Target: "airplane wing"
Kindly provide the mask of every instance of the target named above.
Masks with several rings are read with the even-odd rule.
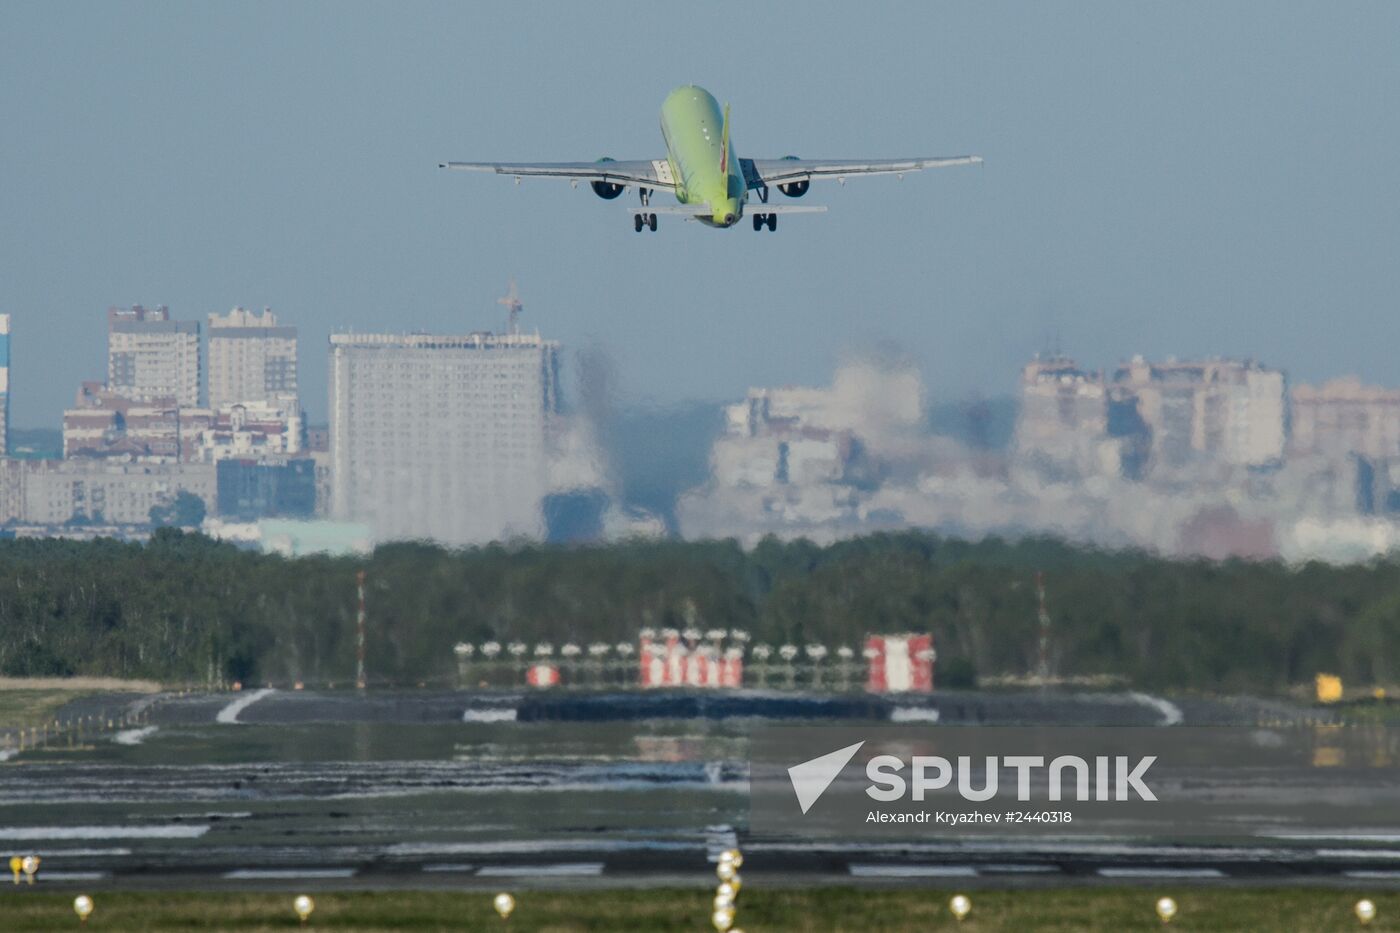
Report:
[[[657,189],[674,189],[675,183],[667,159],[656,160],[538,163],[448,162],[439,164],[441,168],[512,175],[518,180],[525,176],[556,177],[628,185],[635,184]]]
[[[740,159],[747,186],[751,189],[769,185],[788,184],[822,178],[835,178],[843,182],[846,177],[861,175],[903,174],[932,168],[981,163],[984,159],[975,155],[885,160],[811,160],[791,158],[771,160]]]

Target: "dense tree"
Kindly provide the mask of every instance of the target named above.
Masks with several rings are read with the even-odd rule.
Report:
[[[1050,662],[1064,675],[1112,674],[1150,688],[1277,691],[1329,670],[1361,684],[1400,678],[1400,564],[1391,561],[1344,567],[1256,562],[1167,561],[1142,553],[1079,549],[1052,539],[960,541],[923,533],[879,534],[823,546],[766,539],[747,552],[732,541],[649,541],[585,547],[514,545],[451,551],[415,542],[382,546],[369,558],[286,558],[246,551],[172,528],[161,528],[145,546],[112,541],[14,540],[0,542],[0,673],[70,673],[150,677],[170,681],[346,681],[353,676],[357,570],[366,570],[371,671],[381,680],[404,683],[452,676],[454,642],[633,641],[643,626],[747,629],[756,641],[858,645],[868,632],[928,631],[936,637],[942,683],[969,683],[975,674],[1027,673],[1037,663],[1036,572],[1044,572],[1052,625]]]
[[[153,526],[161,527],[198,528],[206,517],[206,507],[202,498],[182,489],[170,502],[153,506],[149,511],[150,522]]]

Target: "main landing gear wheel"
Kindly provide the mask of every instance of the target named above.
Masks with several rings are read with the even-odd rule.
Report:
[[[654,213],[638,213],[634,215],[634,230],[640,233],[645,227],[654,232],[657,228],[657,215]]]
[[[640,233],[642,230],[645,222],[643,217],[640,213],[634,215],[634,231]]]
[[[658,222],[656,213],[648,214],[647,225],[652,232],[656,231]]]
[[[775,213],[771,213],[767,215],[767,226],[770,232],[776,231],[778,215]]]
[[[774,213],[755,213],[752,218],[753,230],[758,231],[762,229],[766,226],[769,231],[776,231],[777,215]]]
[[[756,213],[752,217],[752,226],[754,231],[758,231],[761,230],[764,224],[764,216]]]

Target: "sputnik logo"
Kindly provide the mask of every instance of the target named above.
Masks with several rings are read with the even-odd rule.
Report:
[[[805,815],[835,780],[865,742],[862,741],[790,767],[788,773],[803,814]]]

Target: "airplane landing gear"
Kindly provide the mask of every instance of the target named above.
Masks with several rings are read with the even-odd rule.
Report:
[[[634,231],[640,233],[644,227],[654,232],[657,228],[657,215],[654,213],[636,213],[634,216]]]
[[[768,231],[775,231],[777,223],[777,214],[773,213],[757,213],[752,216],[753,229],[757,231],[761,230],[766,224]]]

